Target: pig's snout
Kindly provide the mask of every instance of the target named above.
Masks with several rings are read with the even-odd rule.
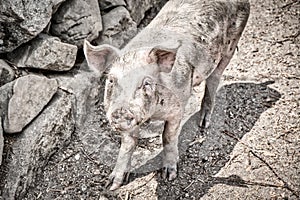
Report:
[[[124,131],[129,130],[135,126],[136,124],[137,126],[137,121],[134,115],[131,111],[130,111],[126,109],[123,108],[115,110],[111,115],[111,117],[110,121],[111,125],[115,130]]]

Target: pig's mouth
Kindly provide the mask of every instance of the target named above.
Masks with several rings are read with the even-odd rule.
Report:
[[[110,124],[113,129],[117,131],[123,132],[126,131],[130,132],[130,131],[135,129],[141,124],[143,120],[139,117],[140,116],[133,113],[133,112],[126,109],[118,109],[111,114],[109,118]]]
[[[138,124],[135,119],[130,119],[130,120],[114,121],[111,122],[111,125],[114,130],[122,132],[127,131],[129,131],[135,129],[138,125]]]

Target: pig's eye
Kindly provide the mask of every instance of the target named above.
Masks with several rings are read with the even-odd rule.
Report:
[[[145,80],[144,83],[145,88],[146,87],[150,87],[151,85],[151,84],[150,80]]]
[[[115,80],[116,79],[112,76],[108,76],[107,81],[108,84],[110,85],[114,84]]]
[[[145,93],[145,95],[150,95],[155,89],[155,84],[154,84],[152,79],[148,77],[146,77],[143,81],[143,83],[142,88]]]
[[[143,87],[151,87],[153,83],[152,79],[151,79],[147,77],[143,80]]]

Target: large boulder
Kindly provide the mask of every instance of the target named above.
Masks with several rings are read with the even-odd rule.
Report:
[[[49,23],[53,13],[57,8],[63,0],[42,0],[44,1],[36,0],[1,0],[0,5],[0,53],[4,53],[9,52],[15,49],[22,44],[32,39],[40,33]]]
[[[8,54],[10,61],[14,63],[19,67],[33,68],[46,70],[57,71],[67,71],[71,69],[74,65],[76,59],[77,51],[77,46],[61,42],[59,38],[50,36],[44,34],[40,34],[40,35],[29,43],[20,47],[13,52]]]
[[[59,85],[59,88],[61,88],[70,93],[73,94],[76,100],[74,103],[75,108],[76,106],[76,111],[74,113],[77,127],[81,127],[90,111],[90,107],[91,101],[102,101],[97,96],[100,90],[100,86],[99,82],[101,81],[99,77],[95,76],[95,74],[87,71],[80,70],[80,72],[76,74],[73,75],[75,76],[65,75],[67,76],[61,75],[55,75],[51,76],[51,78],[56,79]],[[86,65],[86,62],[83,64]]]
[[[7,116],[4,121],[4,128],[5,132],[10,133],[15,133],[19,132],[37,116],[49,102],[58,89],[58,85],[56,80],[52,80],[42,76],[33,75],[29,75],[17,79],[14,85],[13,90],[13,94],[8,104],[8,109]]]
[[[62,39],[62,41],[72,44],[77,45],[79,48],[82,47],[84,39],[91,41],[98,37],[99,33],[102,29],[102,24],[98,0],[69,0],[62,4],[61,6],[53,17],[52,22],[51,29],[51,33],[57,36]]]
[[[2,197],[5,199],[21,199],[30,185],[33,184],[37,174],[40,174],[52,155],[59,149],[68,143],[75,128],[75,123],[73,111],[74,111],[73,104],[74,98],[72,94],[59,90],[54,98],[49,105],[18,137],[14,138],[10,145],[11,152],[8,152],[10,159],[7,160],[7,172],[4,178],[6,179],[6,184],[2,191]]]
[[[121,47],[126,44],[129,40],[135,36],[137,32],[137,26],[135,22],[131,18],[130,14],[126,8],[122,6],[120,6],[113,9],[109,12],[103,16],[102,21],[103,19],[103,31],[101,36],[96,42],[99,44],[110,44],[116,47]]]

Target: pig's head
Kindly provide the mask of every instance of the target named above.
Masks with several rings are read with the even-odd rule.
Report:
[[[106,82],[104,100],[104,104],[108,120],[113,128],[120,131],[129,131],[133,130],[146,121],[154,114],[158,100],[158,94],[157,87],[159,83],[159,72],[169,73],[172,69],[176,58],[176,50],[168,49],[160,47],[140,49],[135,51],[122,53],[117,49],[108,45],[92,46],[86,41],[84,45],[84,52],[89,66],[102,74],[106,69],[108,72]]]

